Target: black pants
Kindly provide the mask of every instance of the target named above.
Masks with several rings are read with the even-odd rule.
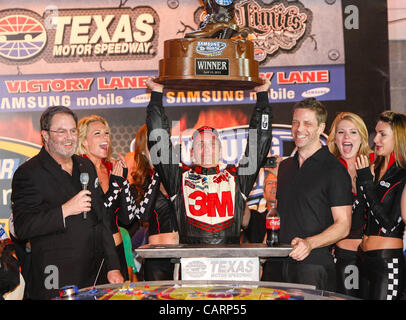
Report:
[[[174,267],[174,263],[172,263],[170,258],[152,258],[148,259],[145,259],[144,266],[143,265],[144,273],[144,281],[156,281],[169,280],[173,280]]]
[[[283,282],[282,273],[284,262],[287,258],[273,257],[268,259],[267,259],[263,265],[263,270],[261,280],[262,281]]]
[[[316,289],[334,292],[336,290],[336,286],[335,267],[333,263],[326,265],[321,265],[305,263],[298,263],[287,260],[283,263],[282,276],[283,282],[303,284],[314,285]]]
[[[336,260],[335,266],[336,268],[336,292],[350,296],[359,297],[359,267],[357,264],[357,252],[336,247],[334,253]]]
[[[290,258],[271,258],[267,260],[263,266],[263,273],[260,281],[265,281],[284,282],[302,284],[312,285],[317,288],[315,289],[335,292],[336,288],[336,278],[335,267],[333,263],[325,265],[311,264],[292,261]]]
[[[360,248],[358,251],[358,262],[360,269],[360,296],[362,299],[385,300],[398,300],[404,288],[405,262],[404,254],[402,249],[393,249],[373,250],[364,252]]]

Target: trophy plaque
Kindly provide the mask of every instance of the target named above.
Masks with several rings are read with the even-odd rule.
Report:
[[[162,84],[167,88],[185,90],[225,89],[229,90],[250,89],[263,83],[259,75],[259,64],[254,58],[254,50],[252,41],[244,39],[238,39],[239,28],[234,19],[234,6],[231,0],[204,0],[204,5],[207,14],[199,29],[186,34],[184,38],[167,40],[164,43],[164,58],[159,61],[159,76],[155,81]]]

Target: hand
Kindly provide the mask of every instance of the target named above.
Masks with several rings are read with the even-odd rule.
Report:
[[[153,91],[160,92],[162,93],[163,91],[164,86],[161,84],[155,82],[156,77],[151,76],[146,80],[145,84],[146,82],[147,87]]]
[[[91,192],[88,190],[82,190],[72,198],[62,205],[62,209],[63,217],[65,218],[68,216],[73,215],[77,215],[83,212],[89,212],[91,209],[91,196],[90,198]]]
[[[369,158],[370,157],[363,155],[359,155],[356,160],[355,165],[356,170],[360,170],[367,167],[370,167],[371,173],[375,178],[374,165],[375,164],[370,165]]]
[[[362,155],[361,155],[356,158],[355,166],[356,170],[359,170],[364,168],[369,167],[369,160],[368,156]]]
[[[271,85],[271,81],[270,80],[266,78],[262,78],[264,82],[263,84],[255,87],[254,90],[257,92],[263,92],[261,91],[267,92],[269,89]]]
[[[125,159],[120,152],[119,155],[118,153],[120,159],[119,160],[115,160],[111,173],[111,174],[125,178],[127,178],[128,177],[123,177],[123,168],[127,168],[127,165]]]
[[[107,273],[107,278],[109,282],[109,283],[113,284],[117,284],[125,282],[124,281],[124,279],[119,270],[112,270]]]
[[[295,237],[291,242],[292,247],[293,245],[293,249],[290,253],[289,256],[293,259],[299,261],[301,261],[305,259],[310,253],[312,249],[310,242],[308,240]]]

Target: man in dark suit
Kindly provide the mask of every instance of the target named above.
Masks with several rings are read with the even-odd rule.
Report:
[[[32,291],[29,296],[34,299],[48,299],[58,295],[58,289],[67,285],[75,285],[81,288],[93,285],[102,262],[106,264],[108,271],[108,282],[113,283],[120,283],[124,281],[119,270],[120,266],[107,220],[101,189],[99,185],[96,171],[90,160],[74,155],[78,141],[77,116],[68,108],[59,106],[47,108],[42,115],[40,120],[42,141],[44,145],[39,154],[27,161],[18,168],[13,176],[11,196],[15,233],[20,240],[30,240],[32,253],[31,271],[32,275]],[[89,174],[88,190],[82,190],[80,175],[83,171]]]

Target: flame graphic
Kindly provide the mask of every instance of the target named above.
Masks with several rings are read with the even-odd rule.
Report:
[[[205,111],[201,111],[196,122],[192,127],[188,127],[187,121],[187,117],[184,115],[174,127],[172,128],[171,135],[175,136],[179,136],[180,131],[184,135],[191,135],[195,129],[199,128],[202,126],[209,126],[217,129],[221,129],[231,127],[244,125],[248,123],[248,119],[247,114],[240,110],[234,110],[230,108],[219,110],[212,109]]]
[[[41,145],[41,139],[39,131],[34,128],[33,124],[31,119],[25,118],[18,117],[10,119],[0,119],[0,136],[18,139],[29,142]]]

